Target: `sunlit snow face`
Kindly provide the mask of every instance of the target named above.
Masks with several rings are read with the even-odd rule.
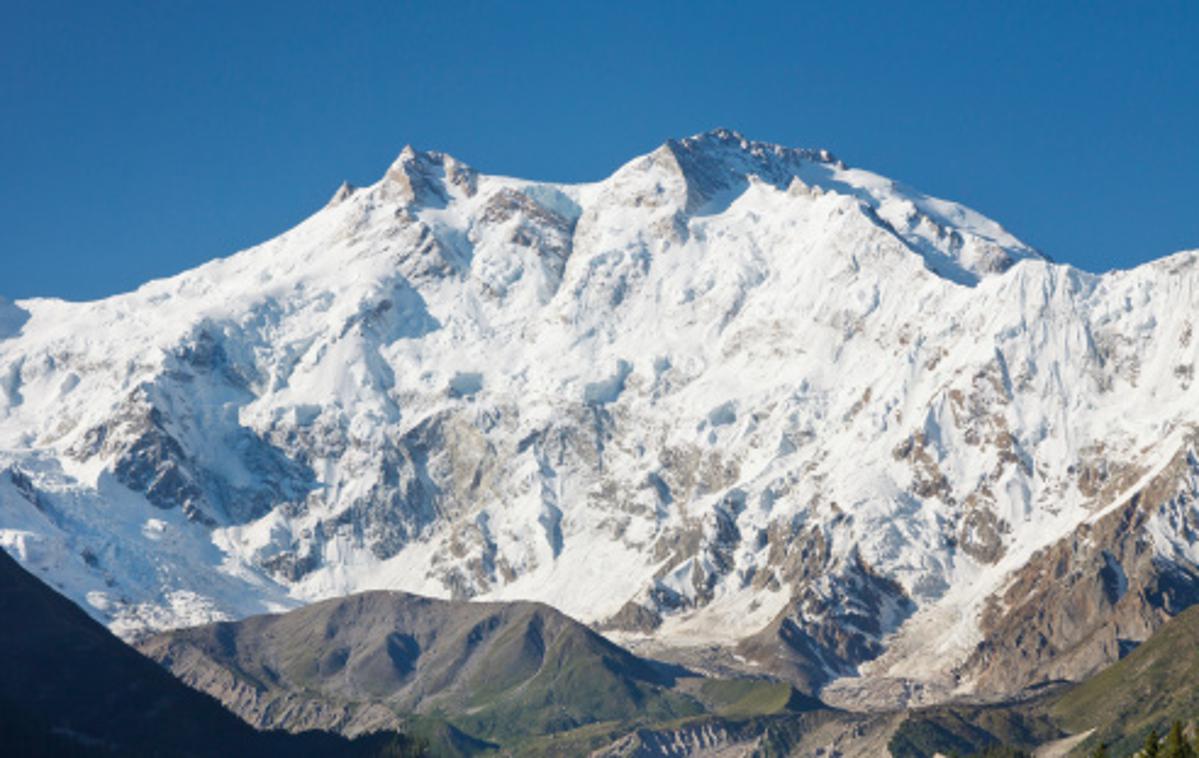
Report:
[[[459,598],[533,598],[595,623],[621,615],[654,621],[619,633],[674,644],[730,644],[786,617],[806,635],[853,627],[859,657],[894,650],[876,666],[901,671],[913,660],[954,663],[977,642],[979,609],[1029,557],[1118,500],[1117,493],[1078,479],[1084,465],[1129,484],[1176,453],[1192,421],[1191,258],[1100,278],[1048,263],[988,218],[816,153],[761,145],[724,131],[667,144],[595,184],[566,186],[482,175],[445,155],[407,151],[375,186],[337,192],[329,206],[275,240],[119,297],[83,305],[46,300],[0,303],[0,472],[0,534],[7,549],[57,577],[72,597],[122,632],[244,614],[368,588],[393,588]],[[1167,524],[1154,532],[1157,550],[1181,545],[1183,531]],[[862,661],[830,657],[829,676]]]

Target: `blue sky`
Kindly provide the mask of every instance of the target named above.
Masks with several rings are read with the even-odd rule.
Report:
[[[579,2],[541,3],[70,2],[6,0],[0,44],[0,296],[89,299],[119,292],[275,236],[321,206],[341,180],[373,182],[405,144],[447,151],[486,172],[560,181],[595,180],[665,140],[725,125],[756,139],[829,149],[847,161],[977,208],[1057,259],[1094,271],[1129,266],[1199,244],[1195,196],[1199,166],[1199,2],[1108,3],[1028,2],[885,3]]]

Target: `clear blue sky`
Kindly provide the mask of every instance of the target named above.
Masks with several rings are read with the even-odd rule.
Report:
[[[271,2],[71,2],[4,0],[0,45],[0,295],[87,299],[119,292],[275,236],[321,206],[342,179],[366,184],[378,178],[405,143],[449,152],[484,171],[560,181],[596,180],[665,140],[725,125],[756,139],[830,149],[844,160],[976,207],[1052,256],[1090,270],[1126,267],[1199,243],[1199,2],[1085,3],[1051,2],[857,3],[646,2],[469,3]]]

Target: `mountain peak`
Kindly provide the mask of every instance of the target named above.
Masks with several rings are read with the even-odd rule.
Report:
[[[688,216],[707,216],[719,213],[757,183],[796,196],[816,197],[831,193],[857,207],[871,225],[879,226],[902,241],[910,251],[924,259],[926,268],[943,278],[971,287],[987,275],[1004,272],[1020,259],[1044,257],[988,218],[964,206],[926,195],[869,171],[851,168],[826,149],[796,148],[748,139],[732,129],[719,128],[685,138],[669,140],[649,154],[626,165],[614,177],[616,185],[627,185],[626,197],[635,205],[650,205],[676,209]]]
[[[753,163],[760,165],[770,161],[794,162],[798,160],[836,164],[840,163],[830,151],[823,149],[795,148],[773,143],[748,139],[738,131],[722,127],[679,139],[668,140],[663,147],[687,153],[703,153],[711,156],[740,161],[748,159]]]
[[[685,138],[669,140],[650,155],[673,166],[687,186],[686,211],[695,212],[719,197],[745,190],[752,176],[781,190],[786,190],[805,168],[817,165],[845,168],[828,150],[784,147],[778,144],[749,140],[738,132],[727,128],[719,128]]]
[[[817,165],[843,166],[828,151],[794,148],[746,139],[738,132],[723,127],[684,138],[668,140],[653,151],[623,166],[614,177],[619,184],[630,180],[636,185],[645,184],[641,177],[649,179],[648,197],[652,197],[654,205],[662,204],[665,197],[673,197],[672,203],[681,203],[683,212],[690,214],[711,211],[715,200],[718,205],[748,189],[753,178],[785,191],[805,168]],[[646,192],[638,190],[632,199],[636,203],[646,202]]]
[[[353,194],[357,189],[347,181],[343,181],[328,202],[326,207],[332,207],[338,205]]]
[[[404,147],[384,176],[397,189],[400,198],[410,205],[443,207],[454,193],[472,197],[476,190],[477,172],[470,166],[445,153],[434,151],[418,151],[409,144]]]

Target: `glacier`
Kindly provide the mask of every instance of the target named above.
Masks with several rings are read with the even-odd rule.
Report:
[[[1194,482],[1184,463],[1196,440],[1193,315],[1199,302],[1199,254],[1187,251],[1129,270],[1096,275],[1054,262],[978,212],[846,164],[826,151],[783,148],[719,130],[667,143],[596,183],[565,185],[486,175],[446,154],[405,149],[381,179],[368,187],[341,186],[325,207],[276,239],[122,295],[84,304],[44,298],[0,302],[0,545],[126,639],[165,628],[282,609],[359,590],[397,589],[445,598],[543,600],[639,651],[784,676],[846,702],[862,700],[861,682],[892,682],[907,701],[987,690],[978,651],[1013,598],[1004,594],[1038,557],[1150,491],[1159,494],[1143,533],[1157,570],[1193,573],[1196,560]],[[1035,672],[995,692],[1035,682]]]

